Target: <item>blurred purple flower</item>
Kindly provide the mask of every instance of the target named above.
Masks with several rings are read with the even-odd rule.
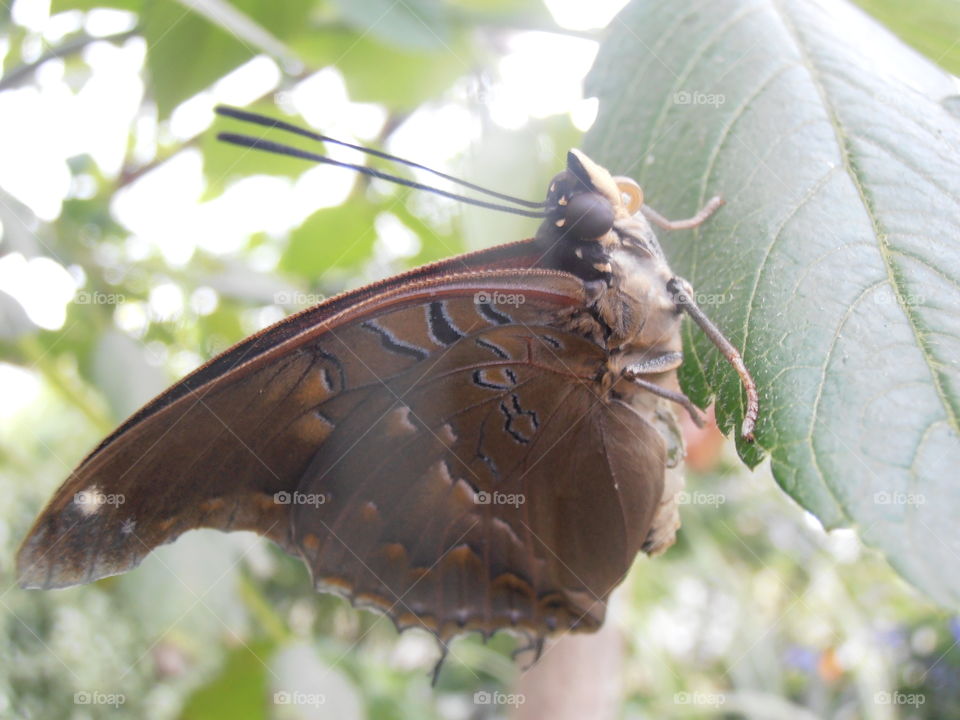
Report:
[[[787,666],[799,669],[812,674],[817,668],[820,652],[812,648],[801,646],[791,646],[784,652],[784,661]]]

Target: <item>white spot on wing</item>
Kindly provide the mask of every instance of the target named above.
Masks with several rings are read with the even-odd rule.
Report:
[[[97,485],[92,485],[87,488],[75,494],[73,502],[74,506],[79,510],[82,515],[89,516],[96,514],[106,502],[106,495],[102,493]]]

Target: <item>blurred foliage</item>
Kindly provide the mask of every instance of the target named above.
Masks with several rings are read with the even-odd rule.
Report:
[[[858,5],[883,23],[904,41],[955,75],[960,75],[960,13],[955,0],[917,0],[907,3],[896,0],[855,0]]]
[[[73,275],[79,288],[61,329],[50,331],[34,326],[13,297],[0,290],[0,369],[34,392],[35,400],[0,422],[0,490],[6,501],[0,528],[0,718],[142,718],[200,720],[314,717],[407,719],[484,717],[507,710],[472,703],[476,688],[508,690],[520,672],[509,657],[515,643],[504,635],[485,645],[473,637],[457,640],[435,691],[428,683],[436,652],[431,639],[414,631],[398,637],[389,622],[312,591],[304,566],[274,547],[243,534],[191,533],[150,556],[135,573],[53,593],[25,592],[15,587],[14,554],[38,509],[86,452],[133,409],[197,364],[289,311],[358,284],[474,247],[512,240],[532,231],[529,222],[470,210],[452,216],[449,206],[399,188],[386,189],[358,180],[342,204],[315,210],[298,228],[276,233],[251,230],[242,246],[219,253],[198,246],[186,262],[169,260],[163,248],[137,238],[115,216],[116,198],[174,158],[200,152],[206,177],[205,200],[212,203],[241,178],[263,173],[295,182],[307,169],[296,161],[240,151],[212,141],[221,120],[194,138],[176,140],[168,131],[172,111],[254,56],[266,54],[281,68],[279,85],[250,107],[282,116],[285,95],[320,68],[335,67],[341,74],[351,100],[379,104],[388,119],[373,145],[388,146],[392,135],[418,109],[454,103],[478,115],[485,130],[480,152],[460,158],[460,175],[528,197],[537,196],[578,134],[567,115],[546,118],[509,132],[493,127],[482,100],[510,35],[519,30],[560,31],[539,0],[284,0],[232,0],[238,18],[212,0],[51,0],[52,14],[108,7],[133,13],[133,29],[106,40],[118,44],[145,38],[144,96],[127,138],[128,154],[119,172],[106,172],[86,153],[69,161],[75,186],[54,222],[43,222],[0,188],[1,255],[53,258]],[[691,487],[724,499],[721,504],[689,504],[678,546],[656,561],[640,560],[611,619],[629,640],[624,675],[625,714],[634,717],[800,717],[804,707],[820,718],[954,717],[960,715],[956,621],[921,598],[849,534],[826,534],[777,489],[764,471],[751,478],[726,454],[691,479]],[[5,49],[0,91],[30,86],[39,58],[62,57],[65,84],[74,92],[94,79],[83,51],[93,40],[79,29],[52,48],[43,45],[36,32],[14,23],[6,3],[0,13]],[[403,258],[379,251],[375,227],[386,218],[407,228],[419,245]],[[150,295],[159,287],[173,287],[183,298],[183,311],[170,318],[156,314]],[[881,693],[921,694],[923,705],[884,702]],[[721,705],[684,703],[678,693],[725,699]],[[317,706],[283,702],[295,694],[325,701]]]

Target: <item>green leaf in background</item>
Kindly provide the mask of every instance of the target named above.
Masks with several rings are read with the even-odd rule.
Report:
[[[406,0],[399,2],[392,0],[333,0],[345,22],[363,35],[370,34],[386,43],[400,48],[417,49],[439,49],[445,47],[450,37],[450,25],[447,8],[441,0]]]
[[[357,32],[326,28],[307,33],[291,41],[290,45],[295,52],[313,67],[332,66],[342,72],[351,100],[358,102],[380,102],[396,110],[412,110],[427,99],[435,98],[458,78],[472,69],[473,51],[463,33],[455,33],[442,48],[401,48],[385,44],[374,37]]]
[[[524,15],[535,16],[542,16],[546,21],[550,16],[545,11],[543,3],[539,0],[446,0],[450,6],[487,15],[506,14],[516,17]]]
[[[960,575],[942,571],[955,565],[960,542],[960,493],[955,486],[960,459],[960,199],[960,125],[939,101],[954,92],[952,79],[848,3],[823,0],[745,0],[710,4],[686,0],[676,3],[634,2],[617,18],[588,81],[588,94],[600,95],[599,120],[588,136],[587,151],[617,174],[633,175],[646,187],[649,204],[671,217],[688,217],[714,193],[723,193],[728,204],[695,233],[673,233],[663,241],[675,271],[691,280],[705,310],[743,351],[760,387],[761,416],[756,447],[740,447],[750,464],[769,452],[774,475],[783,488],[829,527],[854,523],[867,543],[882,549],[901,572],[942,604],[960,601]],[[710,343],[687,324],[682,384],[700,404],[717,394],[720,426],[732,428],[742,412],[742,395],[734,376]]]
[[[149,363],[149,351],[144,344],[119,331],[110,329],[101,334],[94,349],[92,360],[94,378],[106,397],[112,411],[114,420],[119,421],[131,415],[152,397],[162,392],[170,380],[161,369]]]
[[[462,233],[442,232],[428,223],[409,209],[407,199],[410,194],[402,192],[402,201],[391,206],[389,211],[393,214],[408,228],[415,232],[419,239],[421,247],[417,255],[408,260],[408,266],[414,267],[450,257],[465,252],[465,245]]]
[[[332,269],[355,266],[369,258],[376,238],[374,223],[377,214],[384,209],[369,203],[356,196],[342,205],[322,209],[313,214],[291,233],[289,243],[280,261],[280,270],[315,281]]]
[[[161,118],[165,118],[178,104],[206,88],[247,60],[259,53],[260,49],[175,0],[155,0],[145,5],[141,18],[144,37],[148,44],[147,65],[152,82],[151,87]],[[281,39],[303,30],[313,4],[308,0],[288,0],[283,3],[274,3],[269,0],[234,0],[233,6],[266,32]]]
[[[204,89],[255,54],[231,35],[171,0],[159,0],[148,4],[141,16],[144,36],[149,46],[147,65],[151,81],[150,88],[161,118],[166,118],[178,104]],[[191,52],[184,52],[184,47],[196,48]]]
[[[906,42],[955,75],[960,75],[960,9],[956,0],[912,0],[908,3],[897,0],[855,0],[857,4],[882,22]]]
[[[50,9],[51,15],[70,10],[76,10],[87,11],[96,8],[111,8],[138,12],[141,8],[143,4],[143,0],[51,0],[50,5]]]
[[[187,701],[180,720],[267,720],[266,710],[269,700],[267,670],[266,664],[274,649],[270,643],[263,641],[236,648],[229,654],[219,675],[195,692]]]
[[[0,340],[7,341],[15,340],[21,336],[29,334],[36,331],[36,327],[27,315],[22,305],[13,297],[0,289]]]

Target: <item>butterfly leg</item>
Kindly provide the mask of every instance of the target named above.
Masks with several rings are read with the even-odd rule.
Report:
[[[654,394],[674,402],[685,408],[695,424],[699,427],[703,427],[704,420],[699,410],[685,394],[665,388],[657,384],[642,378],[643,375],[653,375],[677,369],[682,363],[683,355],[679,352],[668,352],[654,357],[646,358],[628,365],[623,371],[623,375],[632,382]]]
[[[712,197],[693,217],[680,220],[670,220],[651,208],[647,205],[642,205],[641,210],[647,219],[659,227],[666,230],[677,230],[694,228],[700,225],[714,213],[724,202],[720,195]]]
[[[683,355],[681,352],[667,352],[656,356],[642,359],[638,361],[629,363],[624,372],[633,376],[655,374],[665,372],[679,368],[682,363]]]
[[[538,636],[528,643],[513,650],[511,654],[512,659],[515,661],[520,654],[530,651],[534,651],[534,656],[530,664],[522,669],[525,672],[533,667],[541,659],[545,641],[544,637]]]
[[[435,689],[442,666],[447,657],[449,648],[447,644],[438,639],[438,644],[440,648],[441,652],[440,656],[435,664],[431,674],[431,687]]]
[[[632,372],[632,368],[628,368],[624,373],[625,377],[635,384],[656,395],[681,405],[688,413],[694,423],[700,428],[704,427],[705,422],[701,412],[684,393],[665,388],[655,383],[642,378]]]
[[[754,440],[753,432],[759,413],[759,400],[756,385],[739,352],[715,325],[706,316],[694,300],[694,293],[688,281],[679,277],[673,277],[667,284],[667,289],[671,294],[677,307],[687,313],[702,330],[735,369],[747,394],[747,405],[741,429],[741,436],[750,443]]]

